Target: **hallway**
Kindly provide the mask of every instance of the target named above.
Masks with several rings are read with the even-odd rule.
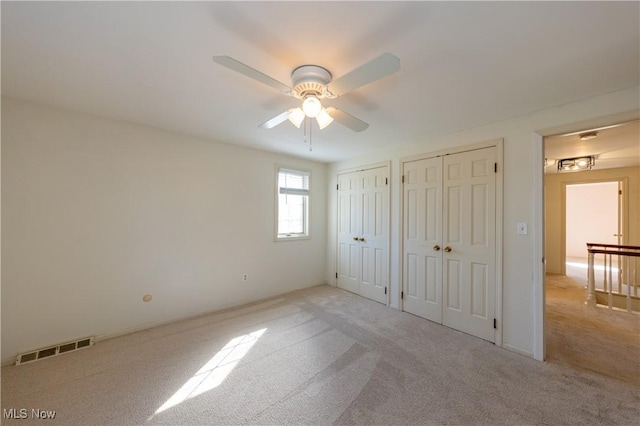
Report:
[[[570,366],[595,372],[640,386],[640,315],[623,312],[611,311],[605,307],[590,308],[586,306],[586,264],[583,268],[580,261],[567,259],[567,275],[546,274],[546,362]]]

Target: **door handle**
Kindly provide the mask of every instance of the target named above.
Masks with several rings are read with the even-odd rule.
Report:
[[[617,236],[621,237],[623,235],[621,234],[613,234],[613,236],[619,237]]]
[[[364,242],[365,240],[365,238],[364,237],[360,237],[359,240],[359,241]]]
[[[440,246],[439,245],[435,245],[433,248],[434,251],[438,251],[440,250]]]
[[[360,239],[357,237],[353,237],[354,242],[355,241],[358,241]]]
[[[451,247],[447,246],[448,247],[445,247],[444,251],[447,252],[447,253],[452,251]]]

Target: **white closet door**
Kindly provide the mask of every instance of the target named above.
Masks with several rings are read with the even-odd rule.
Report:
[[[443,324],[456,329],[482,338],[494,342],[495,338],[494,328],[496,275],[495,270],[496,257],[495,236],[496,231],[495,190],[495,148],[487,148],[443,157],[443,311]]]
[[[403,266],[403,310],[442,324],[442,200],[442,158],[430,158],[404,164],[403,225],[404,243]]]
[[[338,272],[338,287],[359,294],[360,246],[358,239],[360,236],[362,228],[361,213],[361,197],[359,172],[338,175]]]
[[[403,310],[490,341],[495,342],[494,328],[496,279],[496,244],[495,147],[408,162],[403,163],[404,186],[403,191]]]
[[[360,250],[361,268],[359,294],[370,299],[386,304],[387,299],[385,290],[388,279],[388,245],[389,227],[388,167],[380,167],[360,172],[362,217],[362,233],[360,239]]]
[[[388,166],[338,175],[338,287],[386,304],[387,300],[386,289],[388,285],[389,241],[389,209]]]

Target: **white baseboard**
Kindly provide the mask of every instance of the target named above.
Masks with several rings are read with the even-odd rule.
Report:
[[[17,359],[17,354],[14,356],[12,356],[8,358],[2,359],[0,362],[0,366],[3,367],[9,366],[15,364]]]
[[[216,309],[202,312],[172,319],[148,323],[111,333],[100,335],[96,335],[95,340],[96,343],[102,341],[160,326],[213,314],[217,313],[249,304],[264,302],[269,300],[289,293],[295,291],[322,285],[328,285],[325,283],[308,286],[303,286],[282,292],[278,292],[255,298],[251,298],[227,304],[222,305]]]
[[[507,343],[503,343],[502,348],[531,358],[535,358],[533,352],[511,345]]]

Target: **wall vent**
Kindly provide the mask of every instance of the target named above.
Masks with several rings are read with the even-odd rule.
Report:
[[[94,336],[80,339],[42,348],[36,350],[23,353],[17,356],[16,365],[19,365],[70,352],[89,347],[94,345]]]

